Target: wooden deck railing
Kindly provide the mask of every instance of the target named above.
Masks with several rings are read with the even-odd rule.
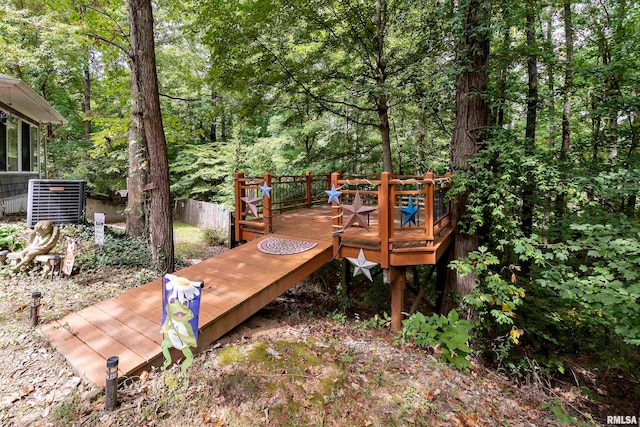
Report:
[[[326,195],[324,191],[330,188],[330,174],[312,174],[308,172],[304,175],[273,176],[269,173],[265,173],[263,177],[245,177],[243,173],[235,173],[235,233],[237,241],[248,240],[257,234],[268,234],[273,232],[273,215],[295,209],[308,208],[326,203]],[[246,202],[241,199],[246,197],[256,197],[261,199],[255,202],[257,216],[253,215]],[[271,188],[269,197],[263,194],[261,188],[265,184]]]
[[[390,268],[390,252],[412,252],[432,246],[437,235],[450,224],[449,205],[445,198],[446,193],[450,185],[450,174],[437,178],[432,172],[420,177],[392,178],[386,171],[379,180],[361,179],[344,179],[337,173],[332,174],[331,184],[342,192],[340,203],[332,202],[334,237],[334,247],[339,249],[343,246],[360,247],[379,253],[375,260],[379,262],[383,268]],[[344,217],[343,204],[352,204],[357,192],[364,205],[377,207],[376,211],[367,216],[369,231],[362,225],[344,228]],[[400,209],[408,207],[409,199],[417,210],[414,223],[403,224],[404,216]]]

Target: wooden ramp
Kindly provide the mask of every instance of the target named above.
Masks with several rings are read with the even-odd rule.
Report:
[[[175,274],[193,280],[203,280],[199,324],[199,351],[204,349],[330,260],[332,256],[331,223],[329,207],[299,210],[277,216],[279,234],[273,234],[267,237],[298,238],[318,243],[312,250],[292,255],[270,255],[260,252],[256,247],[261,238],[179,271]],[[86,379],[100,386],[105,384],[106,359],[111,356],[119,356],[119,376],[135,375],[152,366],[160,366],[163,360],[161,351],[162,283],[159,279],[45,325],[41,329],[53,347],[63,355],[75,371]],[[181,353],[174,353],[174,361],[181,357]]]

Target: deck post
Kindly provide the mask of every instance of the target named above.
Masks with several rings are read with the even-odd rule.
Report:
[[[326,190],[330,190],[331,188],[331,173],[329,172],[327,172],[326,181]]]
[[[389,250],[390,241],[389,243],[390,213],[389,186],[389,172],[383,172],[381,176],[381,182],[378,189],[378,203],[379,221],[380,253],[381,260],[380,264],[383,269],[388,269],[390,261]]]
[[[350,296],[351,292],[351,272],[350,263],[346,258],[342,260],[342,281],[343,289],[347,296]]]
[[[342,218],[340,214],[341,210],[340,204],[335,201],[332,201],[332,233],[333,239],[334,257],[339,258],[340,237],[339,232],[341,230],[342,222]],[[339,187],[338,182],[340,178],[340,174],[336,172],[331,174],[331,185],[337,188]],[[342,196],[340,196],[340,200],[342,200]]]
[[[426,229],[425,232],[426,236],[427,244],[433,243],[434,237],[434,175],[431,171],[425,174],[425,225]]]
[[[263,195],[263,210],[262,214],[263,218],[265,234],[273,233],[273,224],[272,203],[272,199],[266,195]],[[272,175],[268,172],[264,174],[264,182],[269,188],[272,184]]]
[[[312,204],[312,189],[311,174],[308,170],[305,174],[305,178],[306,198],[306,208],[310,208]]]
[[[240,172],[237,172],[234,177],[235,216],[235,239],[241,239],[242,235],[241,230],[241,222],[243,218],[242,200],[241,199],[244,195],[244,191],[242,183],[242,179],[244,178],[244,173]]]
[[[396,330],[402,330],[402,313],[404,310],[404,293],[406,285],[406,267],[391,267],[388,269],[383,270],[383,278],[385,283],[389,283],[391,286],[391,327]]]

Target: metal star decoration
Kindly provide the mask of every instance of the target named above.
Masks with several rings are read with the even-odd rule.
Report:
[[[241,197],[241,200],[245,202],[247,205],[245,211],[246,212],[250,210],[255,217],[258,218],[257,206],[256,205],[258,202],[262,200],[262,198],[257,197],[253,194],[248,195],[250,196],[245,197]]]
[[[344,229],[348,228],[356,222],[358,222],[359,226],[366,229],[368,231],[370,230],[365,215],[377,209],[376,207],[367,206],[363,206],[362,203],[359,192],[357,190],[354,198],[353,205],[343,205],[342,207],[343,211],[349,212],[350,214],[347,218],[344,227]]]
[[[362,273],[371,281],[373,281],[372,276],[370,270],[378,264],[374,262],[368,261],[366,259],[362,248],[359,253],[358,258],[351,258],[347,257],[347,260],[355,267],[353,277],[357,276],[358,274]]]
[[[331,190],[325,190],[325,193],[329,196],[328,201],[329,205],[330,204],[334,201],[339,204],[339,196],[343,193],[339,191],[338,192],[334,185],[332,185]]]
[[[270,192],[272,188],[267,185],[266,180],[261,187],[259,187],[262,192],[263,197],[265,196],[269,198],[271,198],[271,196]]]
[[[413,205],[412,197],[409,198],[408,206],[400,208],[401,213],[404,214],[404,218],[402,222],[402,227],[404,227],[407,223],[412,222],[415,226],[416,222],[416,214],[419,208]]]

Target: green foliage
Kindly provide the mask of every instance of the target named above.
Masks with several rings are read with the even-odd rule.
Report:
[[[0,250],[16,251],[24,247],[25,242],[19,238],[19,234],[20,228],[14,225],[0,225]]]
[[[534,250],[532,254],[522,253],[523,257],[530,256],[543,267],[536,282],[543,288],[551,290],[561,303],[572,307],[565,319],[577,326],[584,325],[610,328],[627,343],[640,346],[640,303],[640,225],[620,214],[617,219],[609,218],[606,224],[590,222],[575,223],[570,225],[571,237],[567,241],[548,245],[544,248],[540,245],[530,245]]]
[[[391,325],[391,317],[386,311],[381,315],[375,314],[372,318],[365,320],[361,320],[357,319],[356,324],[364,328],[381,329],[389,329]]]
[[[93,268],[117,265],[122,266],[151,267],[151,263],[148,245],[144,240],[130,238],[122,233],[114,231],[108,227],[105,228],[104,245],[95,245],[94,230],[93,226],[86,226],[82,225],[78,226],[69,225],[64,227],[64,233],[68,236],[80,240],[80,247],[75,260],[77,266],[81,269],[91,269]]]
[[[467,343],[470,339],[469,332],[473,327],[472,323],[466,320],[459,319],[458,313],[453,309],[448,316],[433,314],[429,317],[424,316],[422,313],[418,312],[403,321],[403,340],[413,342],[420,347],[435,346],[440,346],[441,353],[448,362],[459,368],[465,368],[470,366],[470,362],[465,357],[472,351]]]
[[[205,229],[203,232],[203,239],[206,244],[210,246],[219,245],[223,245],[227,243],[228,237],[227,233],[219,229]]]
[[[467,258],[458,259],[451,262],[450,267],[456,270],[459,275],[464,276],[472,273],[476,279],[476,285],[471,293],[462,299],[475,310],[485,328],[491,329],[491,322],[509,326],[514,325],[515,309],[522,304],[525,293],[524,289],[515,285],[516,279],[516,266],[502,269],[511,274],[508,281],[499,274],[490,269],[500,265],[497,257],[488,251],[486,247],[480,246],[477,251],[471,252]],[[517,336],[512,338],[517,344]]]

